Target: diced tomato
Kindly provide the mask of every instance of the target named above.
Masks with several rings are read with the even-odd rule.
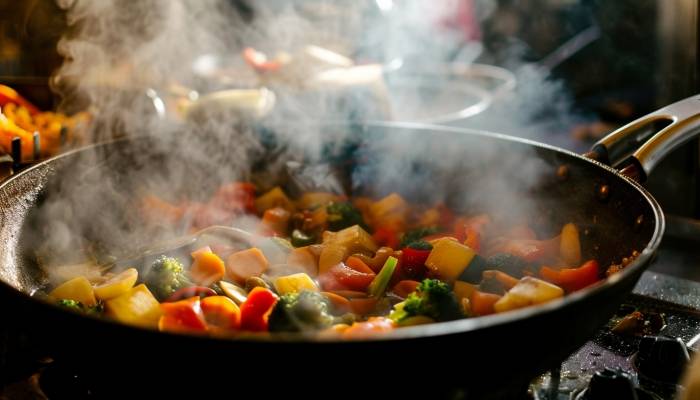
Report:
[[[162,316],[159,321],[159,329],[162,331],[179,332],[203,332],[207,330],[207,326],[202,311],[199,297],[193,297],[188,299],[175,302],[161,303]]]
[[[399,246],[399,240],[398,235],[396,231],[390,228],[385,227],[377,228],[372,236],[376,244],[380,246],[384,246],[389,247],[396,250]]]
[[[599,280],[599,266],[597,260],[589,260],[581,266],[577,268],[565,268],[559,270],[545,266],[540,269],[540,275],[543,279],[561,287],[568,292],[571,292],[582,289],[595,283]]]
[[[323,289],[332,291],[337,290],[344,290],[365,291],[376,275],[374,272],[362,272],[349,267],[343,263],[339,263],[331,268],[323,274],[319,275],[318,279]]]
[[[241,315],[240,322],[240,327],[242,330],[258,332],[267,331],[268,327],[268,316],[278,299],[277,295],[268,289],[260,287],[255,287],[248,295],[247,299],[241,304],[240,311]]]

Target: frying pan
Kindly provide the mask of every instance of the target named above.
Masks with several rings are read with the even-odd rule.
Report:
[[[640,184],[662,157],[692,137],[699,129],[700,95],[678,102],[631,123],[598,142],[587,157],[543,144],[497,134],[428,125],[376,123],[351,126],[321,125],[320,130],[348,129],[366,145],[378,137],[399,137],[401,143],[415,143],[421,151],[405,156],[421,158],[418,170],[467,176],[468,186],[448,178],[443,185],[429,175],[420,185],[424,192],[450,191],[457,197],[490,190],[491,183],[522,172],[518,165],[533,161],[544,167],[535,184],[523,189],[523,195],[532,200],[542,220],[557,226],[572,220],[584,229],[584,252],[608,266],[636,250],[641,254],[622,271],[593,286],[543,305],[491,316],[398,329],[389,334],[366,340],[341,341],[336,339],[288,335],[225,339],[161,333],[68,312],[30,295],[46,283],[30,251],[33,228],[43,222],[33,215],[38,205],[51,199],[51,186],[61,177],[85,178],[76,172],[101,165],[124,179],[113,181],[125,185],[132,170],[158,171],[160,156],[148,153],[153,147],[148,140],[134,139],[98,145],[45,161],[0,184],[0,293],[5,323],[24,331],[41,350],[90,378],[98,397],[129,397],[144,394],[147,386],[160,395],[190,386],[202,393],[221,390],[233,395],[247,388],[266,395],[341,397],[374,397],[379,394],[434,397],[456,393],[463,398],[485,398],[503,396],[526,387],[533,378],[556,366],[586,341],[612,316],[652,259],[664,232],[664,217],[658,204]],[[479,160],[481,169],[461,163],[441,165],[441,154],[459,152],[459,160]],[[516,165],[507,163],[512,153],[527,155]],[[358,169],[366,159],[351,164]],[[133,160],[132,154],[148,155]],[[106,200],[105,210],[113,205]],[[321,389],[329,383],[333,389]]]

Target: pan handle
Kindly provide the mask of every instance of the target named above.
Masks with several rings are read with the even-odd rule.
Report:
[[[586,156],[618,168],[621,173],[640,182],[644,182],[656,165],[668,154],[700,133],[700,95],[695,95],[660,109],[629,123],[606,136],[595,144]]]

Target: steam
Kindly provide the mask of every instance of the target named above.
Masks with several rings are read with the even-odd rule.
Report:
[[[53,79],[53,88],[63,97],[62,109],[69,111],[89,106],[95,117],[91,134],[96,142],[127,136],[145,137],[136,152],[122,153],[117,146],[83,156],[81,161],[96,167],[55,177],[57,181],[39,214],[49,224],[41,227],[41,236],[48,236],[47,248],[61,255],[92,245],[95,234],[101,238],[100,244],[112,251],[162,241],[191,231],[191,223],[175,231],[144,230],[128,211],[136,207],[134,199],[150,192],[170,201],[205,201],[221,183],[253,179],[265,190],[281,177],[288,177],[301,190],[329,190],[337,192],[360,192],[380,197],[395,190],[414,201],[456,203],[456,209],[525,215],[533,214],[534,206],[522,197],[549,170],[528,151],[488,145],[486,140],[465,140],[456,133],[435,136],[357,128],[362,121],[408,116],[386,104],[394,82],[431,71],[434,84],[445,78],[434,72],[437,66],[454,61],[468,64],[478,59],[482,50],[478,23],[494,2],[479,2],[480,8],[468,11],[474,25],[462,33],[449,28],[457,2],[330,1],[250,2],[241,9],[224,0],[57,0],[67,12],[70,29],[58,46],[66,61]],[[517,56],[509,63],[517,72],[520,87],[475,118],[459,122],[461,126],[535,135],[540,129],[523,130],[542,111],[541,104],[560,103],[562,116],[568,114],[561,87],[549,81],[543,70],[526,65]],[[266,86],[276,93],[276,106],[261,120],[232,109],[213,107],[184,120],[179,110],[186,103],[215,90]],[[279,75],[253,72],[239,57],[245,46],[252,46],[272,56],[281,51],[294,61]],[[364,70],[328,65],[311,77],[308,72],[321,68],[305,56],[308,45],[316,45],[365,64]],[[351,174],[337,172],[327,161],[351,155],[359,160]],[[425,89],[419,85],[400,92],[403,99],[423,99]],[[486,181],[475,175],[490,176],[489,166],[500,160],[494,180]],[[250,227],[250,219],[229,221],[235,226]],[[319,125],[318,120],[341,120],[341,125]],[[159,115],[154,98],[163,102],[165,116]],[[470,187],[471,191],[454,193],[460,185]],[[452,84],[446,80],[441,87],[448,90]],[[473,182],[487,182],[476,190]],[[417,105],[416,113],[431,104]],[[354,80],[342,81],[354,73]],[[256,164],[264,154],[266,162]]]

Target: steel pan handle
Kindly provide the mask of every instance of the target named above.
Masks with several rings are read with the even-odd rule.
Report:
[[[629,123],[611,133],[596,143],[586,155],[605,163],[620,168],[620,172],[640,182],[645,181],[647,176],[665,156],[700,133],[700,95],[695,95],[660,109]]]

